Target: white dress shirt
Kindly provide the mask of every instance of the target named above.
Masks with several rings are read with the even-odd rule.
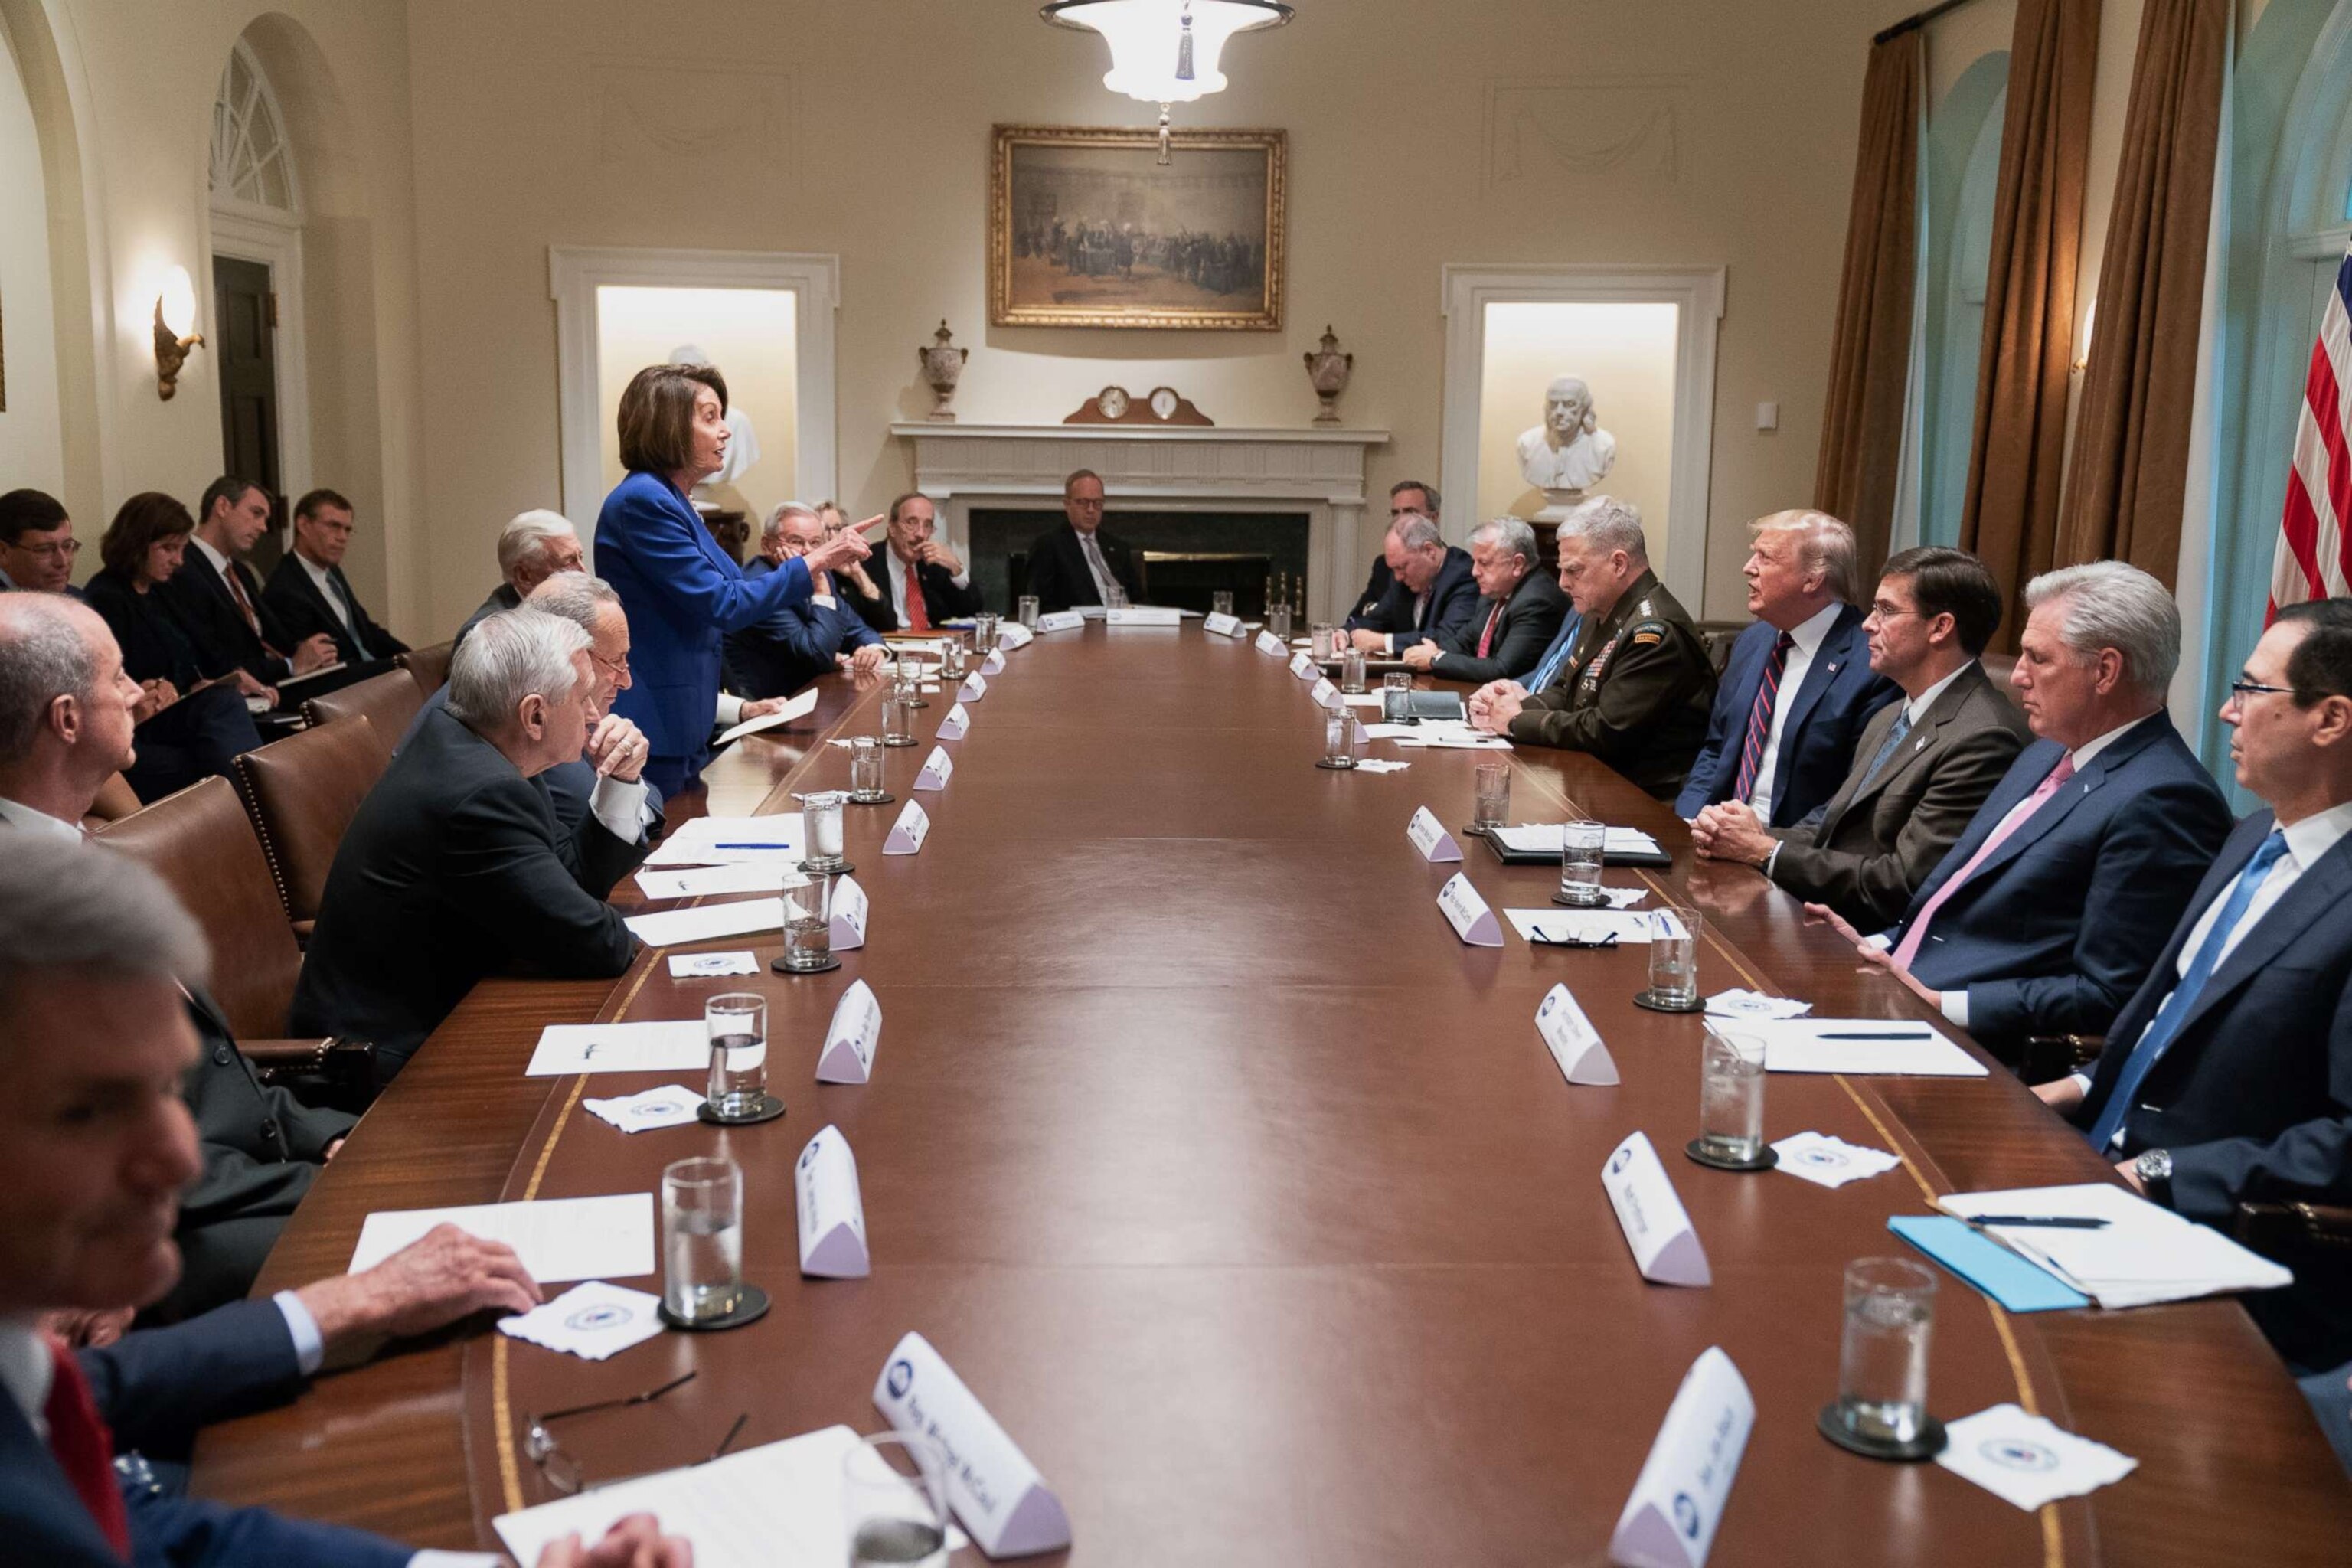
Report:
[[[908,595],[911,592],[919,593],[919,578],[913,567],[900,559],[896,551],[886,548],[884,553],[891,605],[902,629],[908,625]],[[969,587],[970,576],[968,569],[950,577],[951,584],[961,590]],[[1103,574],[1097,574],[1097,588],[1108,604],[1108,594]],[[1094,555],[1089,552],[1089,572],[1094,570]]]
[[[39,810],[0,796],[0,825],[16,830],[35,833],[66,841],[81,842],[84,837],[79,823],[68,823]]]
[[[351,607],[340,584],[335,582],[330,570],[311,561],[299,551],[293,552],[295,559],[347,631],[356,639],[360,635]]]
[[[1791,642],[1775,697],[1773,710],[1748,801],[1759,821],[1769,821],[1773,804],[1778,756],[1794,695],[1801,688],[1822,643],[1844,607],[1843,604],[1834,602],[1789,631]]]

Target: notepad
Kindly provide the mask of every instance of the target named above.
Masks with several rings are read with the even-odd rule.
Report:
[[[646,1276],[655,1272],[653,1197],[648,1191],[614,1195],[517,1202],[408,1211],[380,1211],[366,1217],[348,1271],[357,1273],[372,1268],[446,1222],[481,1239],[504,1243],[513,1248],[537,1282]]]
[[[1766,1039],[1768,1071],[1875,1076],[1987,1077],[1989,1069],[1956,1044],[1928,1026],[1897,1020],[1805,1018],[1741,1020],[1739,1026]],[[1889,1037],[1849,1039],[1844,1036]]]
[[[1984,1227],[1998,1243],[2044,1268],[2110,1310],[2240,1291],[2278,1289],[2293,1283],[2292,1272],[2215,1231],[2108,1183],[2091,1183],[2041,1188],[1947,1194],[1936,1205],[1955,1216],[2059,1215],[2105,1219],[2108,1223],[2099,1229],[1998,1226]]]
[[[751,899],[669,910],[627,918],[624,923],[631,932],[648,946],[666,947],[700,941],[782,930],[785,921],[782,899]]]
[[[1890,1216],[1887,1228],[2009,1310],[2017,1313],[2088,1308],[2092,1300],[2040,1267],[2012,1252],[1958,1219],[1946,1216]]]

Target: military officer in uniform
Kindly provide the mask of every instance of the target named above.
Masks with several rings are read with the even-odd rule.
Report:
[[[1638,512],[1630,503],[1599,496],[1560,526],[1557,540],[1559,579],[1586,628],[1570,659],[1551,683],[1533,694],[1514,680],[1491,683],[1474,693],[1469,706],[1474,725],[1517,742],[1588,752],[1654,796],[1669,799],[1679,790],[1705,736],[1717,688],[1716,671],[1691,618],[1652,573]]]

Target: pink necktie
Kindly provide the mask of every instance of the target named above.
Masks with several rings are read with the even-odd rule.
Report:
[[[1909,926],[1893,955],[1895,964],[1909,969],[1922,945],[1927,930],[1938,910],[1969,878],[2019,828],[2070,780],[2075,771],[2071,753],[2063,755],[2034,792],[2002,818],[1969,862],[1941,886]]]

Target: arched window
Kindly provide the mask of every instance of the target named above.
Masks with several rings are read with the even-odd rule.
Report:
[[[299,213],[299,193],[282,116],[274,91],[248,45],[240,39],[232,49],[214,106],[210,166],[210,187],[215,206],[254,208],[288,215]]]

